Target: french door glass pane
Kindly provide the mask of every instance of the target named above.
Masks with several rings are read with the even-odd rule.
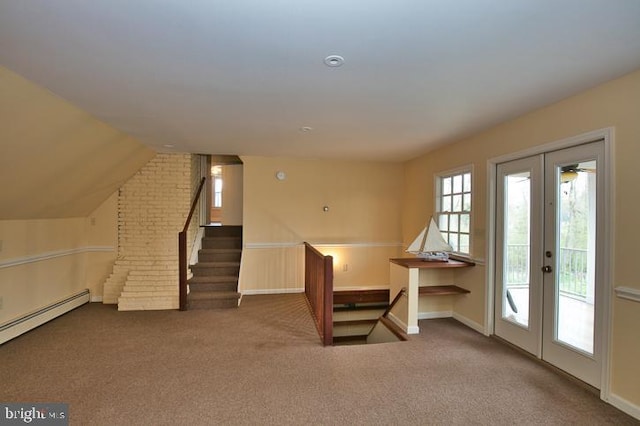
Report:
[[[557,172],[558,198],[557,204],[558,212],[556,276],[557,282],[555,295],[557,310],[556,332],[555,336],[558,341],[576,348],[589,354],[593,354],[594,336],[594,305],[595,259],[596,161],[559,167]]]
[[[502,318],[528,328],[529,322],[530,274],[529,268],[530,256],[531,182],[529,172],[521,172],[505,176],[505,192],[504,233],[505,237],[503,250],[504,254],[503,275],[504,279],[502,309]]]

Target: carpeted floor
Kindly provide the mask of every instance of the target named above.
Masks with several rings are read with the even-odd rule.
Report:
[[[601,401],[592,392],[505,345],[477,333],[451,319],[420,321],[421,333],[407,342],[375,345],[322,347],[302,295],[245,296],[239,310],[118,312],[115,307],[90,303],[0,347],[0,402],[68,402],[71,425],[285,424],[492,425],[640,424],[632,418]]]

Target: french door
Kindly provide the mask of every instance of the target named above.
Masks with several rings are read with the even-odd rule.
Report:
[[[601,380],[602,294],[604,284],[602,262],[603,256],[601,238],[603,234],[604,142],[599,141],[503,163],[497,165],[496,212],[496,274],[494,323],[496,335],[598,388]]]

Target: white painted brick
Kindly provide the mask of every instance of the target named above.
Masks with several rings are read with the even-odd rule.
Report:
[[[159,153],[118,190],[118,258],[114,266],[114,272],[104,284],[105,297],[111,304],[117,301],[119,310],[174,309],[178,308],[178,249],[177,244],[178,232],[182,230],[190,205],[191,197],[199,182],[200,171],[198,158],[189,154],[171,154]],[[192,226],[189,230],[188,240],[190,244],[195,235],[199,219],[196,214],[192,219]]]

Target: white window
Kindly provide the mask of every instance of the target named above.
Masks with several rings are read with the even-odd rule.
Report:
[[[471,167],[441,174],[436,177],[436,219],[440,230],[444,238],[452,247],[455,254],[470,255],[471,239],[472,186],[472,174]]]
[[[217,165],[212,167],[213,189],[213,208],[222,208],[222,188],[223,184],[222,175],[222,166]]]

